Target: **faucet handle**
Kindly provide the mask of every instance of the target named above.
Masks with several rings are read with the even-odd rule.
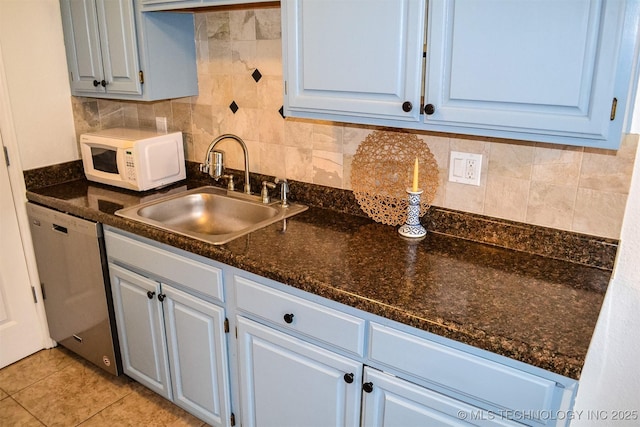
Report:
[[[229,191],[233,191],[235,190],[234,177],[232,174],[225,174],[220,177],[228,180],[227,185],[227,190]]]
[[[268,188],[274,189],[276,186],[276,184],[271,182],[266,181],[262,181],[262,188],[261,193],[262,203],[266,204],[270,203],[270,197],[268,192]]]

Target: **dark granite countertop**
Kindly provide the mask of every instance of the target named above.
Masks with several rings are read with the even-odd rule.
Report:
[[[288,220],[285,232],[281,221],[221,246],[215,246],[115,216],[115,211],[177,188],[201,186],[202,182],[190,181],[153,193],[136,193],[112,188],[78,179],[61,184],[32,189],[27,192],[27,198],[31,201],[141,235],[360,309],[573,378],[578,379],[611,274],[609,269],[598,268],[484,244],[431,232],[422,241],[416,242],[403,239],[393,227],[377,223],[367,218],[315,207]]]

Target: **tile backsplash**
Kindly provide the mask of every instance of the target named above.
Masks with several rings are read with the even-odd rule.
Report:
[[[155,117],[167,117],[170,130],[180,130],[185,134],[188,160],[201,162],[210,140],[223,133],[233,133],[243,137],[249,149],[251,171],[330,187],[350,189],[350,165],[359,143],[376,128],[372,127],[282,117],[282,77],[280,7],[261,7],[254,9],[195,12],[199,96],[156,102],[136,102],[72,98],[76,134],[113,126],[155,126]],[[440,182],[434,205],[457,210],[614,239],[619,237],[639,136],[626,135],[618,151],[435,133],[415,132],[429,147],[438,162]],[[483,154],[481,186],[473,186],[448,182],[449,154],[451,150]],[[231,141],[221,143],[220,148],[227,152],[228,167],[242,169],[242,153],[239,146]]]

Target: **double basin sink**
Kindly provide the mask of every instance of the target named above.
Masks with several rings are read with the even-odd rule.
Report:
[[[116,215],[137,221],[213,244],[220,245],[259,229],[307,210],[307,206],[291,202],[284,208],[279,201],[264,204],[260,197],[227,190],[212,186],[203,186],[119,210]]]

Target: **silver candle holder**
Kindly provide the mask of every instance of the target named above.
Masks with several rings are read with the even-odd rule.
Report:
[[[420,238],[426,236],[426,230],[420,223],[420,197],[424,190],[419,189],[416,191],[412,191],[412,189],[407,188],[408,197],[407,218],[405,224],[398,229],[398,233],[404,237],[413,238]]]

